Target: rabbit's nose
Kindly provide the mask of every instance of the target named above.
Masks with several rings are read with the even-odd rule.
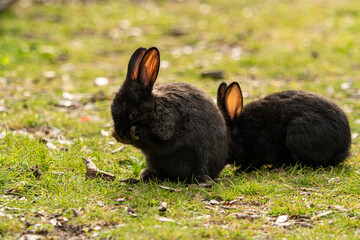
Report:
[[[119,141],[120,139],[123,140],[127,138],[129,137],[124,136],[127,134],[122,134],[122,132],[120,131],[116,131],[115,127],[112,132],[112,137],[113,137],[117,140]]]
[[[131,139],[136,141],[137,139],[138,141],[139,137],[136,133],[136,126],[131,126],[130,131],[130,135]]]

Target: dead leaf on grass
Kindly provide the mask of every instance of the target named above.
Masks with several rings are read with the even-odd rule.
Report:
[[[157,219],[156,220],[163,222],[174,222],[175,224],[175,220],[169,218],[159,216],[155,218]]]
[[[79,118],[79,121],[82,122],[87,122],[91,120],[89,117],[83,116]]]
[[[360,133],[355,132],[351,134],[352,141],[353,140],[354,140],[358,138],[359,134]]]
[[[71,210],[73,213],[74,217],[80,217],[81,216],[80,211],[81,210],[76,210],[75,208],[71,208]]]
[[[199,220],[204,220],[209,219],[213,216],[209,214],[207,214],[205,215],[198,216],[194,219]]]
[[[9,109],[5,106],[0,106],[0,113],[4,112],[7,113],[9,112]]]
[[[105,130],[101,130],[101,135],[105,137],[106,137],[110,136],[110,133],[109,132]]]
[[[0,133],[0,139],[4,139],[6,136],[6,132],[4,131]]]
[[[90,159],[83,157],[83,163],[86,164],[86,173],[85,175],[86,179],[91,178],[102,178],[108,181],[114,181],[115,177],[115,175],[99,170],[96,166]]]
[[[4,211],[1,211],[0,209],[0,217],[5,217],[9,219],[12,219],[13,217],[14,216]]]
[[[127,200],[124,198],[117,198],[119,199],[115,199],[116,205],[119,205],[125,202]]]
[[[32,234],[26,234],[22,236],[18,239],[21,240],[38,240],[45,239],[45,236]]]
[[[219,203],[220,202],[214,199],[212,199],[208,202],[212,205],[218,205]]]
[[[49,223],[38,223],[40,224],[35,224],[29,227],[27,230],[29,233],[42,234],[47,234],[53,230],[53,225]]]
[[[294,225],[290,222],[284,222],[280,223],[274,223],[274,226],[288,228],[292,228],[293,226]]]
[[[52,172],[52,174],[60,176],[64,175],[64,172],[54,172],[56,171]]]
[[[58,150],[58,149],[53,143],[49,142],[47,142],[46,145],[46,147],[52,150]]]
[[[343,212],[347,212],[350,210],[345,208],[345,207],[338,205],[334,205],[336,206],[330,207],[336,210],[343,211]]]
[[[125,207],[124,211],[129,215],[132,217],[137,217],[138,215],[136,213],[135,209],[133,209],[129,207]]]
[[[282,215],[278,217],[276,221],[276,223],[283,223],[288,221],[289,220],[289,216],[287,215]]]
[[[308,188],[302,187],[297,189],[299,190],[297,191],[300,191],[300,195],[304,196],[313,195],[321,195],[318,191],[320,190],[317,188]]]
[[[332,211],[324,211],[326,212],[322,212],[317,215],[316,215],[312,217],[311,216],[311,220],[316,220],[320,218],[328,215],[334,212]]]
[[[159,207],[158,210],[161,212],[165,212],[167,209],[167,203],[166,202],[162,202]]]

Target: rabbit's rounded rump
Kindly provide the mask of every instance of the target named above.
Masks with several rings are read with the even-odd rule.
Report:
[[[156,88],[151,89],[156,80],[159,63],[159,53],[154,47],[148,50],[140,48],[135,52],[130,60],[127,78],[115,97],[111,108],[114,121],[114,136],[118,141],[132,145],[142,150],[146,157],[147,168],[141,172],[140,178],[144,180],[156,179],[182,180],[203,182],[216,177],[225,165],[227,156],[227,139],[225,122],[220,112],[211,98],[198,88],[186,83],[173,83],[162,85]]]
[[[241,141],[248,150],[248,154],[255,155],[255,159],[262,159],[263,164],[273,164],[275,168],[284,165],[302,163],[309,166],[332,166],[336,165],[344,160],[348,154],[351,141],[350,127],[346,116],[342,110],[334,103],[318,94],[301,91],[286,91],[272,94],[261,100],[250,103],[244,107],[243,112],[238,120],[239,131],[246,135],[248,134],[253,141],[252,146],[249,146],[246,139]],[[252,137],[257,134],[259,137],[256,139]],[[263,156],[259,155],[263,152]]]

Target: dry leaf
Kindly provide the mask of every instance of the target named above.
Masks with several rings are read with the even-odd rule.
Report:
[[[126,201],[126,199],[124,198],[121,198],[114,200],[118,203],[122,203]]]
[[[18,239],[21,240],[38,240],[45,239],[45,236],[32,234],[26,234],[22,236]]]
[[[169,218],[163,217],[157,217],[156,220],[163,222],[174,222],[175,224],[175,220]]]
[[[79,217],[80,216],[80,212],[77,210],[73,208],[71,209],[74,215],[74,217]]]
[[[113,181],[115,179],[115,175],[99,170],[96,166],[91,160],[84,157],[83,158],[83,163],[86,164],[86,173],[85,175],[86,179],[89,178],[102,178],[109,181]]]
[[[125,207],[124,211],[129,215],[132,217],[137,217],[137,215],[134,209],[133,209],[129,207]]]
[[[86,122],[90,121],[90,118],[85,116],[82,117],[78,120],[81,122]]]
[[[211,199],[209,203],[212,205],[217,205],[220,203],[216,200],[212,199],[212,201]]]
[[[274,226],[282,227],[286,228],[290,228],[293,227],[292,223],[288,222],[283,222],[281,223],[274,223]]]
[[[0,139],[4,139],[6,136],[6,132],[4,131],[0,133]]]
[[[167,203],[166,202],[162,202],[159,207],[158,210],[161,212],[165,212],[167,209]]]
[[[52,150],[57,150],[58,148],[53,144],[54,143],[48,142],[46,143],[46,147],[47,147]]]
[[[204,215],[200,216],[198,216],[194,219],[200,220],[205,219],[209,219],[213,216],[209,215]]]
[[[350,210],[345,208],[344,207],[339,205],[336,205],[332,207],[332,208],[337,210],[346,212]]]
[[[354,140],[354,139],[358,138],[359,134],[355,132],[351,134],[351,138]]]
[[[333,212],[331,211],[324,211],[326,212],[322,212],[317,215],[312,217],[311,220],[316,220],[327,215],[331,214]]]
[[[276,223],[283,223],[289,220],[289,219],[288,215],[281,215],[283,216],[279,216],[276,221]]]
[[[105,137],[106,137],[110,135],[108,131],[102,130],[101,131],[101,135]]]

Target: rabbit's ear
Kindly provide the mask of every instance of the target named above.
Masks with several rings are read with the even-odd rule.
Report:
[[[142,59],[146,51],[146,48],[138,48],[133,54],[130,59],[128,66],[127,79],[136,80],[138,77],[139,67]]]
[[[139,69],[138,80],[143,84],[145,88],[149,88],[151,89],[157,78],[158,72],[159,72],[160,62],[160,54],[157,48],[153,47],[148,50],[147,51],[141,61]]]
[[[231,121],[240,116],[243,106],[243,99],[241,89],[238,83],[234,82],[229,85],[229,86],[226,91],[225,96],[225,107],[229,115],[229,117]]]
[[[224,82],[222,82],[218,88],[217,95],[217,104],[220,110],[223,111],[224,109],[224,98],[227,87],[227,84]]]

